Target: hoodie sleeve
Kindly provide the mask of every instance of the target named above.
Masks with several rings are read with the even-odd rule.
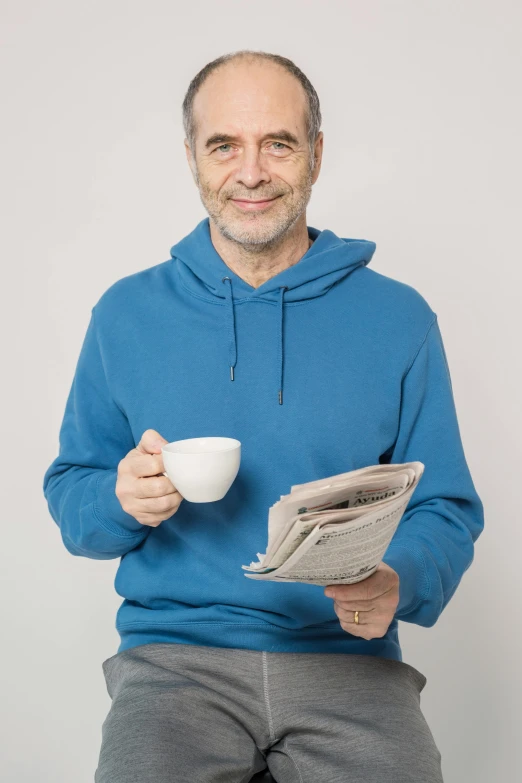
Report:
[[[59,435],[59,454],[46,471],[43,482],[43,491],[52,517],[59,527],[65,547],[71,554],[96,559],[112,559],[122,556],[140,544],[151,530],[150,526],[144,526],[124,511],[115,493],[118,463],[135,445],[127,418],[112,397],[108,386],[96,330],[95,308],[92,308],[90,321],[86,332],[69,394]]]
[[[474,556],[474,544],[484,527],[483,505],[475,489],[466,461],[460,434],[449,369],[436,315],[402,383],[402,390],[399,429],[390,462],[397,463],[419,460],[425,465],[424,473],[410,500],[383,560],[398,573],[400,598],[395,615],[398,619],[426,627],[433,626],[455,592],[464,573],[472,563]]]

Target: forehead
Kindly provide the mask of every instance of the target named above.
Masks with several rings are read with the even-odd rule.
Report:
[[[250,63],[240,62],[228,64],[219,68],[208,77],[195,96],[193,108],[198,137],[206,136],[217,130],[229,133],[245,132],[262,134],[266,131],[281,127],[289,128],[300,139],[305,133],[306,94],[299,81],[280,66],[272,63]]]

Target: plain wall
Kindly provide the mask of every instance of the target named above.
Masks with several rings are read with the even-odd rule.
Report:
[[[155,2],[49,0],[45,2],[0,2],[2,114],[2,385],[3,435],[1,683],[2,778],[17,783],[87,783],[93,780],[101,739],[101,726],[110,706],[100,663],[118,650],[115,615],[121,601],[112,586],[118,562],[75,558],[66,551],[42,493],[43,474],[57,453],[59,426],[92,306],[113,281],[168,259],[170,247],[206,216],[184,155],[180,105],[191,78],[206,63],[221,54],[247,47],[290,56],[304,71],[318,90],[323,113],[324,159],[306,216],[309,225],[377,242],[371,268],[416,287],[438,315],[450,367],[462,438],[473,479],[486,508],[486,527],[477,544],[474,561],[436,625],[429,629],[400,622],[403,658],[428,676],[420,704],[441,752],[445,783],[487,782],[520,778],[521,680],[518,653],[522,646],[520,573],[522,534],[518,495],[521,486],[520,345],[521,85],[521,5],[507,0],[335,2]]]

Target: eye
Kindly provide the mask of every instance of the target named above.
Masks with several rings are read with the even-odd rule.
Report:
[[[229,151],[223,148],[231,148],[232,145],[229,143],[224,143],[216,147],[214,151],[224,152],[225,154]],[[272,145],[280,145],[276,149],[281,152],[283,149],[289,149],[289,147],[283,143],[278,141],[271,142]]]

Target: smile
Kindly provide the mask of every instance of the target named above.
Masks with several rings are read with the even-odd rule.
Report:
[[[241,209],[248,211],[255,211],[264,209],[270,206],[278,197],[267,200],[261,201],[241,200],[231,199],[233,203]]]

